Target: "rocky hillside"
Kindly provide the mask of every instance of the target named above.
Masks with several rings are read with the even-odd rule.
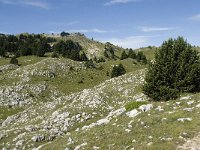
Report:
[[[31,57],[23,57],[19,58],[20,66],[10,65],[6,64],[7,60],[1,57],[0,77],[0,149],[59,149],[64,150],[77,149],[114,149],[112,150],[131,149],[183,149],[189,147],[198,147],[198,133],[200,130],[199,122],[200,106],[200,94],[185,94],[175,101],[163,102],[152,102],[142,93],[141,86],[144,81],[144,77],[146,70],[145,65],[138,64],[129,59],[121,61],[110,61],[98,64],[96,69],[86,68],[84,63],[60,58],[41,58],[29,56]],[[119,77],[110,79],[106,74],[111,71],[112,65],[123,63],[128,73]],[[134,107],[137,103],[142,101],[142,104]],[[128,105],[133,109],[126,109]]]
[[[44,36],[50,37],[57,38],[55,39],[62,40],[71,40],[75,42],[77,42],[81,45],[83,49],[86,53],[89,58],[93,58],[95,57],[99,58],[104,57],[104,52],[106,44],[107,43],[102,43],[98,41],[97,41],[94,39],[90,39],[85,36],[86,35],[75,33],[71,33],[70,35],[62,37],[59,35],[50,35],[48,34]],[[111,45],[114,49],[115,50],[115,54],[119,57],[124,49],[121,47],[116,46],[111,44]]]

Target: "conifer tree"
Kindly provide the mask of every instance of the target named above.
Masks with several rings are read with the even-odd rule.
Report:
[[[111,78],[120,76],[126,73],[126,71],[122,64],[121,63],[117,66],[114,66],[111,73]]]
[[[121,60],[123,60],[127,58],[128,58],[128,56],[124,50],[121,55]]]
[[[181,36],[176,39],[170,39],[164,42],[159,50],[155,54],[155,58],[154,62],[149,65],[148,71],[145,78],[146,83],[144,84],[143,89],[144,93],[153,99],[158,101],[161,100],[165,100],[174,99],[178,97],[180,92],[195,92],[200,91],[200,63],[197,51],[194,50],[192,46],[185,41]]]
[[[135,52],[131,49],[129,49],[128,56],[129,58],[136,59],[136,55],[137,56]]]

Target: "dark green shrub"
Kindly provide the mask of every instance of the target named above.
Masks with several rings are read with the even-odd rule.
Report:
[[[18,65],[18,59],[16,57],[12,57],[10,61],[10,64],[13,64]]]
[[[136,59],[137,56],[135,52],[131,49],[129,49],[128,56],[129,58]]]
[[[83,80],[79,80],[81,81],[78,81],[78,84],[83,84]]]
[[[59,56],[57,52],[53,52],[51,56],[53,58],[58,58]]]
[[[95,65],[93,61],[92,60],[91,58],[90,60],[86,61],[85,64],[86,68],[95,68]]]
[[[107,71],[106,76],[109,76],[110,73]]]
[[[124,50],[121,55],[121,58],[119,59],[123,60],[128,58],[128,56]]]
[[[120,76],[126,73],[126,71],[122,64],[121,63],[117,66],[114,66],[111,73],[111,78]]]
[[[156,101],[173,99],[177,98],[181,92],[195,92],[200,91],[200,63],[197,51],[194,50],[192,46],[185,41],[181,36],[176,39],[170,39],[162,44],[161,48],[156,52],[155,57],[155,61],[149,65],[148,71],[145,78],[146,83],[144,84],[143,89],[144,93]]]

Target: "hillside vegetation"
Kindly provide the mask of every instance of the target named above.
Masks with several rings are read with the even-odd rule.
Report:
[[[129,54],[130,49],[126,49],[120,48],[109,43],[101,43],[78,34],[71,36],[41,35],[47,38],[56,38],[53,42],[48,44],[52,46],[62,41],[72,40],[74,43],[78,43],[87,56],[87,61],[79,61],[70,59],[59,54],[58,57],[51,58],[53,51],[45,52],[44,57],[40,57],[31,55],[17,57],[18,64],[10,64],[13,53],[8,52],[5,57],[0,57],[0,149],[32,149],[55,150],[104,149],[120,150],[125,149],[130,150],[137,149],[141,150],[148,149],[152,150],[159,149],[184,149],[195,146],[187,143],[190,138],[198,139],[200,128],[200,122],[199,118],[200,110],[200,93],[181,93],[179,98],[173,101],[153,101],[143,93],[142,88],[145,82],[145,76],[148,70],[148,63],[154,59],[154,52],[158,49],[154,47],[143,48],[133,52],[136,54]],[[112,76],[113,70],[118,67],[122,69],[123,75],[119,76]],[[98,61],[102,57],[104,61]],[[105,57],[105,50],[107,54]]]

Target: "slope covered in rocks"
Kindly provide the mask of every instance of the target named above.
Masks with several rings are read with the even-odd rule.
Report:
[[[39,60],[34,60],[37,58],[27,57],[21,60],[21,66],[5,65],[1,65],[0,80],[0,105],[1,109],[0,140],[0,149],[7,149],[67,149],[114,149],[178,149],[189,146],[187,141],[195,136],[198,138],[198,134],[200,130],[199,121],[200,94],[185,94],[175,101],[163,102],[151,102],[142,92],[141,87],[143,83],[146,70],[144,65],[136,64],[130,59],[119,61],[112,61],[98,64],[97,69],[87,69],[83,63],[66,59],[50,58],[46,58]],[[119,62],[123,63],[128,73],[119,77],[110,79],[105,73],[111,69],[113,65],[118,64]],[[137,101],[146,101],[146,104],[132,110],[127,111],[125,107],[128,103],[132,103]],[[84,83],[78,83],[81,79]]]

